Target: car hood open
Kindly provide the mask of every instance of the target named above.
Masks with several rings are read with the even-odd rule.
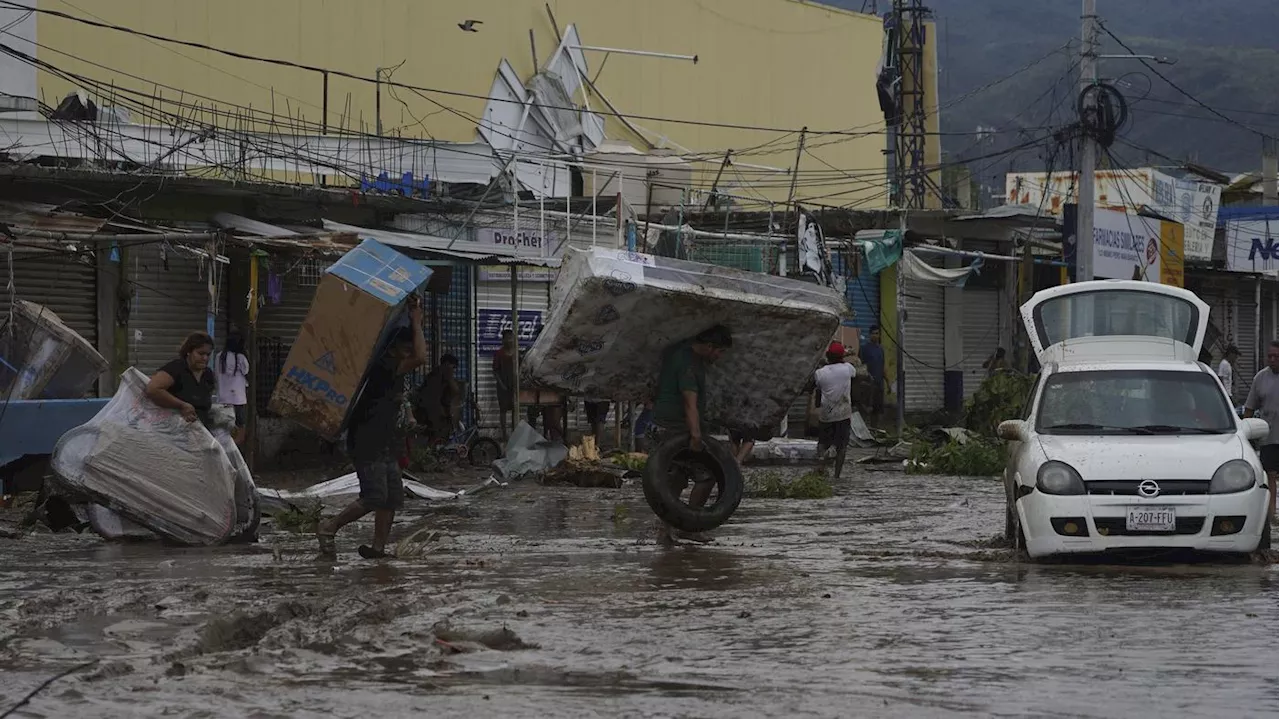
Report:
[[[1064,462],[1077,470],[1085,481],[1108,479],[1210,479],[1216,470],[1228,460],[1243,458],[1243,447],[1237,434],[1218,435],[1157,435],[1153,436],[1131,435],[1114,436],[1036,435],[1046,459]]]

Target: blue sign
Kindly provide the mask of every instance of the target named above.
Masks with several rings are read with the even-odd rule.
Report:
[[[511,311],[502,309],[479,309],[477,313],[477,346],[480,353],[491,354],[497,352],[501,346],[501,336],[503,331],[512,329]],[[529,349],[544,325],[541,311],[519,310],[519,328],[517,332],[518,347],[522,350]]]
[[[385,171],[378,175],[376,179],[371,180],[366,177],[361,177],[361,192],[373,191],[390,194],[401,194],[406,197],[414,197],[427,198],[429,187],[429,177],[424,176],[420,182],[415,183],[413,172],[407,172],[403,174],[399,181],[392,180]]]
[[[1251,248],[1248,257],[1250,262],[1254,262],[1258,260],[1260,255],[1264,262],[1269,260],[1273,261],[1280,260],[1280,244],[1275,239],[1255,237],[1251,239]]]

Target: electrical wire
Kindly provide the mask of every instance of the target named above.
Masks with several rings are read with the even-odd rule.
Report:
[[[1082,89],[1077,98],[1077,110],[1080,125],[1084,133],[1104,148],[1110,147],[1129,118],[1128,104],[1123,95],[1113,86],[1107,83],[1096,82]]]
[[[344,71],[279,59],[238,52],[203,43],[177,39],[106,22],[97,21],[56,10],[29,6],[9,0],[0,0],[0,4],[17,9],[44,14],[101,29],[106,29],[133,35],[160,42],[189,47],[240,59],[319,73],[369,84],[381,84],[425,93],[523,105],[524,101],[490,97],[486,95],[414,85],[376,78],[372,79]],[[793,128],[781,128],[735,123],[727,123],[656,116],[635,115],[595,109],[596,114],[631,120],[640,120],[737,130],[777,132],[798,132]],[[1016,70],[1011,74],[989,83],[948,103],[952,105],[1022,73],[1064,48],[1055,48],[1047,54]],[[829,130],[808,130],[809,135],[837,135],[854,137],[886,134],[888,130],[880,129],[857,133],[851,129],[833,129]],[[577,112],[582,108],[537,103],[540,108]],[[862,127],[881,127],[881,122]],[[1070,47],[1072,40],[1062,47]]]
[[[1269,135],[1242,123],[1226,115],[1198,99],[1162,73],[1145,58],[1139,57],[1137,59],[1151,72],[1161,79],[1178,93],[1190,100],[1198,106],[1208,111],[1224,121],[1235,125],[1251,133],[1270,140],[1276,140],[1275,135]],[[1138,55],[1135,51],[1115,34],[1102,22],[1098,20],[1098,26],[1123,48],[1131,54]]]

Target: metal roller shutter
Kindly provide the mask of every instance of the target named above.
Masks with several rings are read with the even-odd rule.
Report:
[[[1256,314],[1256,301],[1251,283],[1247,290],[1238,291],[1235,295],[1236,324],[1234,341],[1241,354],[1237,363],[1236,372],[1240,379],[1236,381],[1238,391],[1242,397],[1247,395],[1252,379],[1261,366],[1258,362],[1259,347],[1257,341]]]
[[[999,331],[1000,309],[1000,290],[984,288],[965,288],[963,292],[962,322],[963,356],[961,364],[964,375],[963,383],[964,395],[967,400],[975,393],[985,378],[987,372],[981,365],[999,346],[1001,335]],[[1008,354],[1010,348],[1006,347],[1006,355],[1010,362],[1012,358]]]
[[[89,343],[97,347],[97,277],[93,255],[75,255],[67,253],[38,253],[15,252],[13,262],[15,297],[42,305],[59,316],[62,322],[85,338]],[[7,319],[9,307],[9,294],[5,289],[6,280],[0,280],[0,324]],[[0,272],[7,272],[7,267],[0,265]]]
[[[427,296],[426,315],[426,337],[433,360],[445,354],[451,354],[458,358],[459,364],[456,376],[459,381],[467,383],[468,393],[475,385],[476,356],[473,268],[469,264],[442,262],[422,262],[437,272],[447,268],[451,275],[449,291],[443,294],[431,294]],[[469,403],[464,401],[462,421],[468,424],[474,420],[469,411]],[[426,368],[415,381],[420,382],[431,368]],[[431,326],[433,318],[438,319],[438,329]]]
[[[907,280],[904,289],[907,318],[904,325],[905,407],[908,412],[938,411],[944,407],[944,313],[943,290],[942,286]],[[891,340],[885,342],[886,352],[895,351]]]
[[[492,331],[485,332],[489,323],[499,323],[496,330],[500,332],[500,326],[508,326],[509,319],[499,322],[499,316],[509,318],[511,306],[511,287],[508,267],[479,267],[480,278],[476,285],[476,324],[481,334],[490,335]],[[475,386],[480,415],[480,426],[488,433],[497,434],[499,427],[499,410],[495,378],[492,371],[493,352],[487,347],[479,349],[476,356]],[[523,268],[520,275],[518,302],[520,312],[532,311],[544,316],[548,309],[550,281],[554,276],[554,270],[542,268]],[[577,427],[574,416],[582,413],[576,410],[570,417],[570,427]]]
[[[289,352],[310,309],[318,284],[317,274],[313,272],[299,272],[296,267],[293,272],[287,271],[281,279],[281,289],[278,303],[273,303],[266,293],[269,273],[260,273],[260,283],[259,294],[266,302],[260,306],[257,322],[257,355],[256,362],[258,410],[261,415],[271,416],[268,407],[271,394],[282,371]]]
[[[187,336],[193,332],[206,331],[209,299],[207,285],[211,262],[161,243],[155,243],[132,248],[128,257],[130,281],[135,285],[129,323],[129,355],[132,365],[148,376],[177,356],[177,351]],[[221,292],[225,290],[225,264],[216,267],[219,280],[219,307],[226,307]],[[220,313],[214,332],[219,343],[226,330],[224,311]]]
[[[851,276],[852,267],[846,267],[843,255],[837,253],[833,255],[834,271],[846,281],[845,291],[847,304],[854,311],[853,324],[864,332],[872,326],[883,324],[880,317],[880,286],[879,275],[870,272],[865,263],[860,263],[860,273],[856,276]]]

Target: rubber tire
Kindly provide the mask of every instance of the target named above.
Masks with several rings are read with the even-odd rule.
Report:
[[[1264,524],[1257,547],[1255,548],[1255,552],[1260,552],[1269,550],[1271,546],[1272,521],[1269,509],[1268,514]]]
[[[742,474],[729,446],[725,443],[711,438],[703,438],[704,452],[695,455],[688,448],[690,437],[687,433],[680,433],[670,437],[651,449],[643,474],[642,485],[647,503],[657,516],[668,525],[685,532],[701,532],[714,529],[727,521],[736,510],[743,497],[745,489]],[[683,461],[698,462],[711,471],[716,478],[718,489],[714,503],[700,509],[694,509],[674,495],[668,480],[668,469],[677,458]]]
[[[502,451],[497,442],[491,439],[482,437],[473,441],[468,451],[468,459],[472,465],[480,467],[487,467],[502,456]]]

